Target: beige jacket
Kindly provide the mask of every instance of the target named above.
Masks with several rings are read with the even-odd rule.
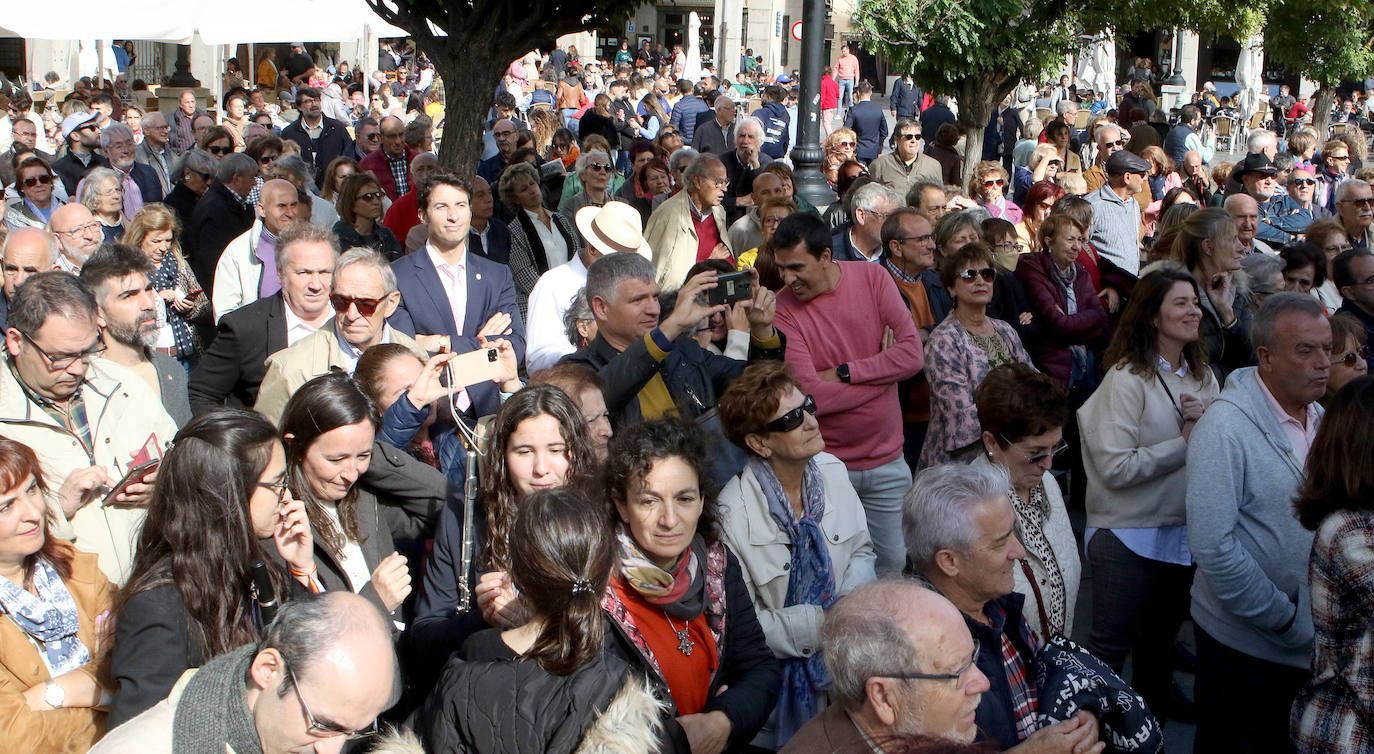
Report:
[[[943,186],[941,163],[923,152],[919,153],[916,159],[910,167],[903,164],[895,152],[888,152],[881,155],[869,164],[869,172],[872,179],[891,188],[904,198],[912,185],[922,182],[927,182]]]
[[[351,373],[353,368],[343,351],[336,331],[336,319],[331,319],[318,330],[290,347],[267,357],[267,368],[253,409],[278,424],[286,405],[295,391],[311,379],[336,369]],[[423,361],[428,359],[428,353],[409,336],[389,326],[390,342],[403,345]]]
[[[49,510],[56,522],[51,533],[72,540],[78,549],[98,556],[101,570],[116,584],[122,584],[130,572],[135,541],[145,516],[145,509],[86,504],[69,520],[63,514],[55,495],[71,472],[94,464],[104,466],[116,482],[126,473],[133,456],[151,436],[165,449],[178,430],[151,386],[132,371],[106,360],[92,362],[81,390],[94,447],[89,452],[72,432],[27,398],[8,365],[0,363],[0,434],[30,447],[37,454],[49,492]]]
[[[142,713],[109,732],[90,750],[90,754],[173,754],[173,727],[177,706],[188,683],[199,669],[193,668],[185,671],[176,682],[168,697]],[[234,750],[226,743],[226,754],[234,754]]]
[[[679,288],[685,280],[688,271],[697,262],[698,239],[692,220],[690,203],[687,191],[683,190],[665,200],[652,214],[644,230],[644,237],[652,251],[652,259],[657,269],[657,283],[666,290]],[[723,208],[717,205],[712,211],[721,241],[728,246],[730,242]],[[736,254],[744,250],[731,250]]]

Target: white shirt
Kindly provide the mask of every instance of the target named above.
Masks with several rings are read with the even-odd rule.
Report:
[[[322,502],[321,506],[330,519],[334,527],[342,536],[345,543],[338,559],[350,583],[351,589],[356,593],[361,591],[370,581],[371,573],[359,544],[348,537],[344,532],[340,522],[336,505],[331,502]]]
[[[289,306],[284,305],[287,328],[287,346],[295,345],[294,344],[315,332],[318,328],[311,325],[295,314]]]
[[[542,245],[549,270],[568,262],[570,251],[567,244],[550,212],[550,225],[546,227],[537,214],[523,209],[530,218]]]
[[[551,269],[541,276],[528,297],[528,315],[526,325],[526,368],[530,373],[553,366],[561,357],[574,351],[574,347],[567,337],[563,319],[574,297],[585,285],[588,272],[579,255],[575,256],[567,263]]]

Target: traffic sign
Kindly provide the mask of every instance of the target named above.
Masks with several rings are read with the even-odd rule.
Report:
[[[802,40],[802,21],[795,21],[791,27],[791,35],[793,39],[799,42]]]

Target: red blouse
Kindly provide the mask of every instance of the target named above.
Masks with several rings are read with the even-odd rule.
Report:
[[[611,583],[652,652],[677,708],[677,715],[697,714],[704,711],[707,704],[711,679],[719,664],[718,649],[707,623],[704,611],[691,621],[684,622],[670,617],[658,606],[648,602],[618,575]],[[687,628],[692,647],[690,654],[685,654],[679,649],[680,641],[676,631]]]

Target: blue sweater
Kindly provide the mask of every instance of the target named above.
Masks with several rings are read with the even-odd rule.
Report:
[[[1299,524],[1291,507],[1306,461],[1297,457],[1263,395],[1256,368],[1248,367],[1232,372],[1221,395],[1213,402],[1190,435],[1187,458],[1187,522],[1191,549],[1198,568],[1192,589],[1191,614],[1197,625],[1224,645],[1260,659],[1300,668],[1309,667],[1313,634],[1307,566],[1313,535]]]

